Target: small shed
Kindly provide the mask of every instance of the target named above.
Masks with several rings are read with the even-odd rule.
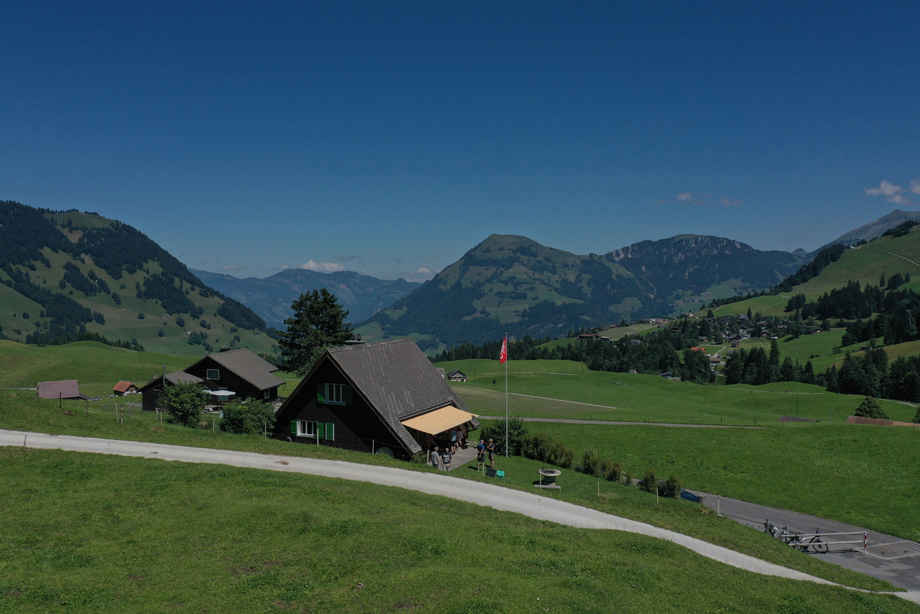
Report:
[[[89,398],[79,392],[78,380],[61,380],[57,381],[39,382],[37,391],[39,399],[76,399],[85,400]]]

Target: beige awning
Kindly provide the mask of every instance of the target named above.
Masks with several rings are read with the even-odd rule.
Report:
[[[441,433],[470,421],[474,415],[468,412],[461,410],[453,405],[450,405],[401,421],[404,426],[426,433],[434,435]]]

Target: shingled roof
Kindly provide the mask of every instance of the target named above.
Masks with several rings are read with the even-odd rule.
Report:
[[[209,358],[236,375],[261,390],[267,390],[283,385],[285,381],[271,373],[277,370],[277,368],[251,351],[246,348],[209,354],[185,370],[190,371],[203,360]]]
[[[37,390],[38,398],[43,399],[86,399],[87,397],[79,392],[78,380],[61,380],[59,381],[38,382]]]
[[[410,338],[376,343],[349,345],[328,349],[326,355],[351,382],[353,386],[375,409],[409,451],[418,452],[421,448],[402,424],[402,420],[450,405],[469,412],[466,406],[414,342]]]
[[[188,373],[182,371],[165,374],[165,378],[168,384],[172,384],[174,385],[180,382],[202,383],[204,381],[198,377]],[[154,377],[140,389],[141,392],[145,392],[152,386],[160,382],[162,375],[158,375]]]

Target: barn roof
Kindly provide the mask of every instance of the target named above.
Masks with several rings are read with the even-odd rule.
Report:
[[[45,399],[85,399],[87,397],[79,392],[78,380],[61,380],[57,381],[38,382],[38,398]]]

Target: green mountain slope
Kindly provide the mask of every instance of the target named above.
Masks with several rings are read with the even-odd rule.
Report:
[[[858,247],[852,246],[846,249],[838,260],[829,264],[816,276],[780,294],[753,298],[720,307],[716,310],[716,314],[727,314],[746,313],[749,308],[754,313],[759,312],[764,315],[782,316],[786,305],[791,297],[803,293],[808,301],[816,300],[826,293],[843,288],[851,281],[860,283],[863,287],[867,285],[878,286],[883,277],[887,279],[897,274],[910,275],[911,282],[904,287],[920,291],[920,227],[914,227],[905,235],[896,237],[882,236]]]
[[[686,310],[685,304],[698,302],[709,296],[729,296],[738,292],[771,287],[802,264],[800,256],[784,252],[761,252],[741,243],[715,237],[687,235],[656,242],[647,241],[602,255],[579,255],[547,247],[525,237],[512,235],[492,235],[415,291],[361,325],[357,331],[370,338],[413,335],[423,348],[500,338],[506,332],[518,336],[556,336],[584,326],[589,327]]]
[[[206,286],[179,261],[146,236],[130,226],[95,214],[76,211],[58,212],[33,208],[13,201],[0,201],[0,333],[6,338],[27,343],[49,343],[89,335],[100,335],[109,340],[176,354],[200,355],[224,345],[246,347],[261,353],[271,352],[274,342],[265,333],[265,323],[254,311]]]

